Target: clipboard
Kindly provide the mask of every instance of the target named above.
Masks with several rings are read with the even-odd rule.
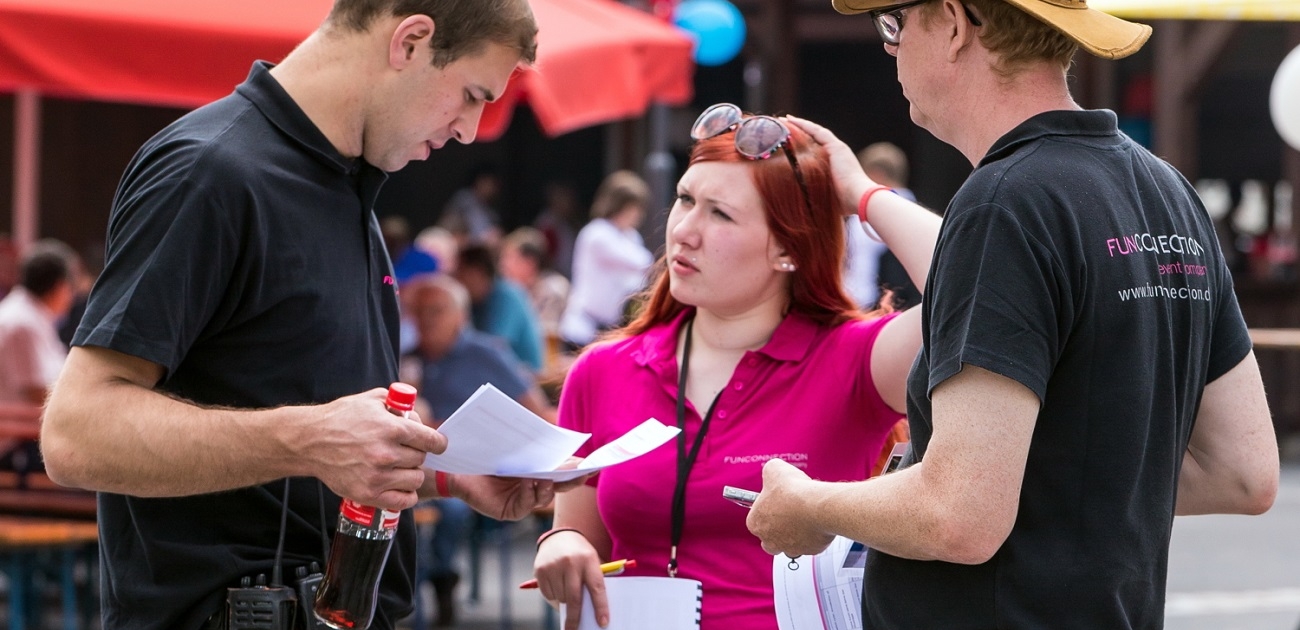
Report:
[[[635,576],[631,577],[607,577],[605,581],[606,591],[610,607],[610,624],[603,630],[700,630],[703,591],[701,581],[681,578]],[[584,588],[583,604],[580,613],[579,630],[602,630],[597,623],[589,595]]]

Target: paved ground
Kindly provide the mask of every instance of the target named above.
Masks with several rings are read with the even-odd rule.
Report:
[[[1171,547],[1166,622],[1167,630],[1300,630],[1300,458],[1289,458],[1283,469],[1281,488],[1275,505],[1267,514],[1258,517],[1218,516],[1176,518]]]
[[[481,569],[479,598],[477,602],[470,600],[472,572],[468,570],[468,558],[461,557],[462,581],[458,588],[458,622],[454,628],[462,630],[548,630],[544,624],[546,605],[536,590],[519,590],[517,585],[532,576],[532,564],[537,528],[533,522],[525,521],[512,525],[503,539],[489,543],[484,550]],[[427,610],[432,611],[432,589],[426,585],[422,594]],[[421,630],[408,619],[407,626],[410,630]]]

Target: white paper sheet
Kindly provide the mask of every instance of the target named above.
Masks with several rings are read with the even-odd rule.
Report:
[[[676,436],[678,428],[666,426],[651,418],[618,439],[596,450],[575,469],[556,471],[591,435],[557,427],[534,414],[490,384],[484,384],[438,428],[448,438],[448,448],[443,454],[427,454],[424,467],[459,474],[485,474],[566,481],[645,454]]]
[[[860,630],[863,626],[861,615],[861,602],[864,574],[864,551],[856,550],[850,553],[855,541],[837,536],[827,549],[817,556],[797,558],[798,568],[791,570],[789,558],[783,554],[775,555],[773,564],[774,600],[779,630]]]
[[[664,425],[654,418],[650,418],[615,440],[604,445],[591,453],[574,469],[547,472],[527,473],[516,475],[522,477],[553,480],[559,482],[577,478],[613,465],[630,460],[645,454],[674,438],[679,432],[678,428]]]

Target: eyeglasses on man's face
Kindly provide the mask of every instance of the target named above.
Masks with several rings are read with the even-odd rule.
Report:
[[[874,12],[870,14],[883,41],[888,45],[897,46],[899,43],[905,15],[910,8],[929,2],[931,0],[916,0],[891,7],[885,11]],[[962,5],[965,15],[972,25],[977,27],[982,26],[981,21],[975,16],[968,6],[963,3]]]

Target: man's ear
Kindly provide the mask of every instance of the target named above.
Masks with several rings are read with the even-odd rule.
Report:
[[[402,20],[394,31],[390,40],[389,55],[389,64],[395,68],[402,68],[421,56],[422,48],[431,50],[430,42],[435,30],[435,25],[430,17],[417,13]]]
[[[941,19],[946,30],[950,35],[950,44],[947,57],[949,62],[955,62],[962,49],[975,42],[977,37],[975,27],[969,22],[964,14],[965,9],[960,0],[946,0],[941,8],[942,14]]]

